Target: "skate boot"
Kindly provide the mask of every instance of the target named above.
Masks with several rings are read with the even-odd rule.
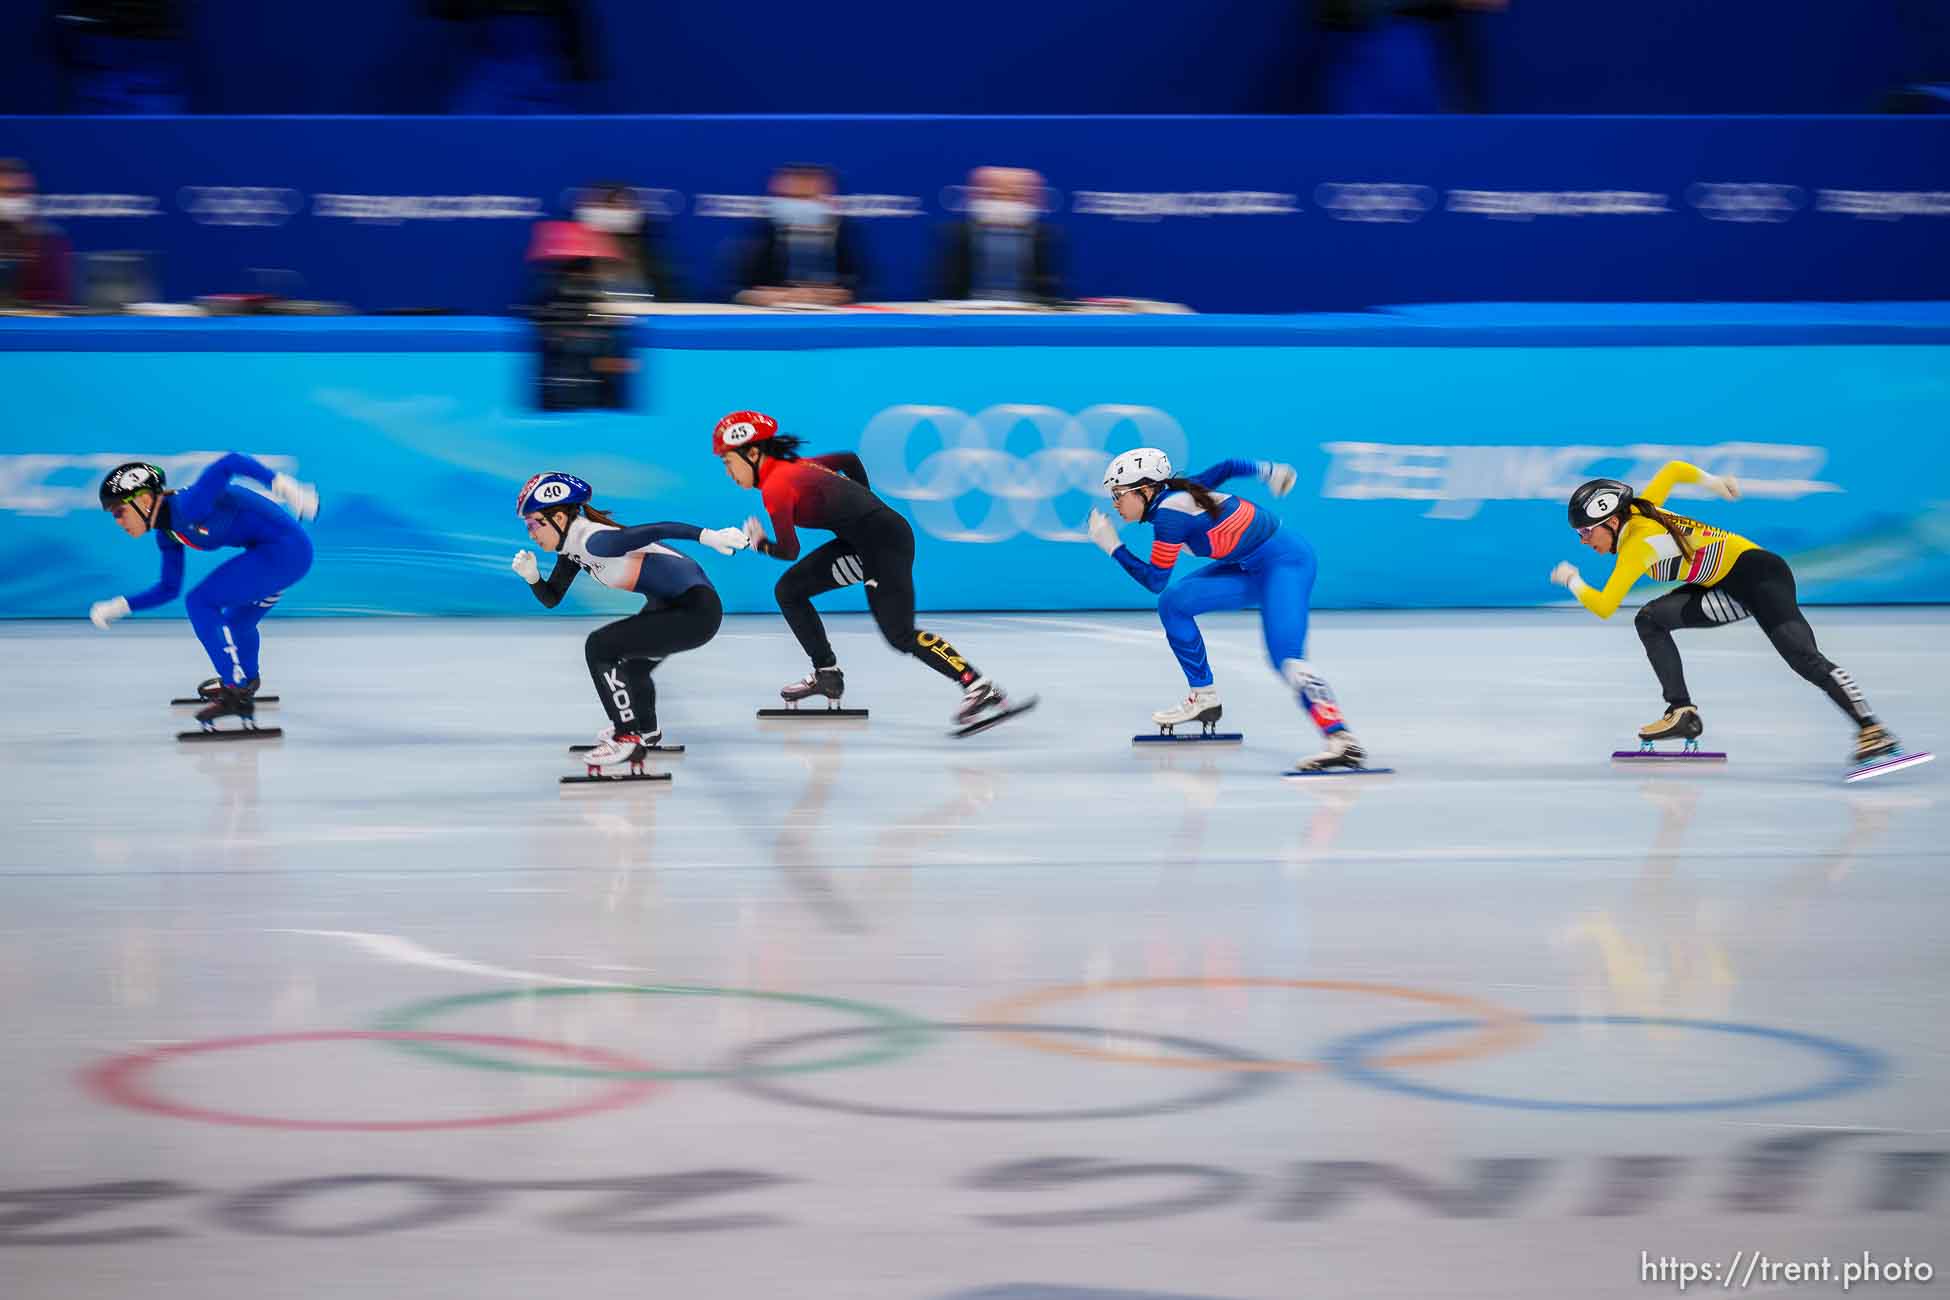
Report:
[[[1697,708],[1691,705],[1670,706],[1660,720],[1642,726],[1637,732],[1642,743],[1668,739],[1697,740],[1703,733],[1704,727]]]
[[[220,684],[211,703],[196,712],[195,719],[206,730],[212,730],[216,721],[224,717],[238,717],[246,728],[254,727],[255,699],[255,679],[238,686]]]
[[[217,699],[221,688],[224,684],[223,679],[213,677],[198,684],[196,692],[197,696],[206,701],[213,701]],[[254,697],[260,687],[260,679],[253,677],[242,684]]]
[[[661,731],[620,732],[610,725],[599,732],[596,743],[592,748],[580,755],[580,760],[593,772],[601,768],[628,763],[633,770],[639,770],[646,755],[646,747],[655,745],[661,740]]]
[[[1164,734],[1171,734],[1177,725],[1196,721],[1207,734],[1213,731],[1223,712],[1220,697],[1214,685],[1192,688],[1187,698],[1176,706],[1154,712],[1152,718]]]
[[[780,688],[780,696],[787,704],[796,705],[809,698],[820,697],[835,704],[841,700],[844,689],[843,675],[838,666],[824,668],[817,668],[803,679]]]
[[[965,686],[961,702],[952,719],[957,726],[967,726],[1008,709],[1009,705],[1006,695],[1002,688],[990,679],[983,676]]]
[[[1852,761],[1856,764],[1860,764],[1891,756],[1901,752],[1901,746],[1896,736],[1880,723],[1870,723],[1862,726],[1859,731]]]
[[[1298,762],[1293,770],[1300,774],[1329,772],[1342,770],[1359,771],[1367,766],[1367,754],[1351,731],[1343,729],[1325,736],[1325,751]]]

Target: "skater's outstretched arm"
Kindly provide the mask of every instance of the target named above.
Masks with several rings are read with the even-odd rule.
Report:
[[[1215,488],[1234,478],[1265,477],[1265,470],[1271,463],[1234,458],[1230,458],[1189,477],[1205,488]]]
[[[298,481],[290,475],[274,471],[253,457],[231,451],[207,467],[189,487],[176,494],[177,506],[183,519],[191,521],[204,519],[215,505],[219,495],[235,476],[250,479],[271,488],[270,496],[302,520],[312,520],[318,513],[319,497],[315,487]]]
[[[599,530],[589,536],[586,544],[590,554],[606,557],[616,557],[658,541],[673,539],[698,542],[702,529],[697,525],[679,522],[662,522]]]
[[[1687,462],[1674,460],[1662,467],[1640,495],[1655,505],[1662,505],[1674,487],[1684,484],[1697,484],[1725,500],[1736,500],[1740,496],[1737,482],[1730,476],[1711,474]]]
[[[862,461],[854,452],[837,452],[806,458],[810,463],[817,464],[835,471],[865,487],[871,486]]]
[[[275,472],[254,458],[244,454],[231,452],[220,457],[203,471],[191,485],[177,494],[182,517],[188,520],[200,520],[206,517],[215,504],[218,495],[234,477],[243,477],[270,487],[276,477]]]
[[[167,532],[158,530],[155,535],[162,559],[159,581],[149,589],[126,597],[129,609],[135,611],[157,607],[176,598],[180,592],[185,568],[185,554],[183,545]]]

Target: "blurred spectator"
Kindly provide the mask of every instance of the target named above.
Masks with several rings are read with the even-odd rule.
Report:
[[[178,0],[52,0],[49,7],[57,60],[66,75],[67,112],[78,114],[179,114],[187,111],[184,38]]]
[[[602,300],[649,296],[661,301],[679,301],[676,282],[662,255],[659,236],[632,187],[618,182],[604,182],[576,191],[572,220],[546,220],[535,223],[526,257],[530,270],[530,284],[524,300],[527,311],[567,302],[591,304]]]
[[[829,168],[810,164],[790,164],[777,170],[770,180],[771,213],[746,258],[738,301],[757,306],[838,305],[853,301],[861,285],[863,270],[858,246],[851,224],[841,216],[835,201],[836,178]]]
[[[599,76],[588,35],[585,0],[427,0],[433,17],[463,25],[470,42],[464,70],[448,111],[457,114],[516,115],[571,113],[580,109],[572,83],[593,83]]]
[[[614,237],[577,221],[546,220],[535,224],[526,256],[531,275],[524,310],[533,315],[568,307],[580,314],[610,295],[610,286],[625,274],[622,245]]]
[[[34,178],[23,163],[13,159],[0,159],[0,304],[47,306],[72,303],[72,256],[68,240],[58,228],[39,220],[36,214],[36,190]]]
[[[680,287],[664,254],[661,224],[646,211],[635,188],[619,182],[603,182],[580,191],[573,214],[578,224],[609,237],[617,249],[617,258],[608,269],[607,291],[612,295],[648,295],[660,301],[681,301]]]
[[[577,221],[543,221],[535,226],[528,255],[533,274],[529,301],[520,309],[536,326],[538,405],[543,410],[623,409],[628,405],[627,376],[634,371],[627,323],[604,306],[616,277],[624,273],[625,261],[622,245],[616,237]]]
[[[988,166],[973,169],[968,176],[964,219],[947,226],[941,259],[938,297],[945,299],[980,299],[1048,303],[1063,297],[1057,270],[1057,231],[1039,220],[1045,204],[1044,179],[1032,169]]]
[[[1475,14],[1507,10],[1509,0],[1310,0],[1318,33],[1312,70],[1304,93],[1319,113],[1479,113],[1487,110],[1484,76],[1476,41]]]

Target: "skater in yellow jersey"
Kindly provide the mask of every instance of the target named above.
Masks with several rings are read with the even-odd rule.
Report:
[[[1619,480],[1599,479],[1583,483],[1569,498],[1569,517],[1581,540],[1596,552],[1615,556],[1612,572],[1601,589],[1584,582],[1571,562],[1560,562],[1550,575],[1553,582],[1566,587],[1592,613],[1608,619],[1640,577],[1685,584],[1643,605],[1634,622],[1668,705],[1662,718],[1639,729],[1641,740],[1692,739],[1703,734],[1703,722],[1688,693],[1673,630],[1715,627],[1753,617],[1790,668],[1822,690],[1858,727],[1854,761],[1860,765],[1888,759],[1901,751],[1896,737],[1877,720],[1851,676],[1823,656],[1797,602],[1795,578],[1784,559],[1741,536],[1662,509],[1664,500],[1676,485],[1697,484],[1728,501],[1739,499],[1738,485],[1732,477],[1709,474],[1686,462],[1665,464],[1641,494]]]

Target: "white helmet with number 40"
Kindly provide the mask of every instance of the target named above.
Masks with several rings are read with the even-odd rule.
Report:
[[[1161,483],[1172,477],[1172,466],[1166,453],[1162,449],[1147,447],[1122,453],[1111,461],[1104,475],[1103,484],[1109,490],[1149,483]]]

